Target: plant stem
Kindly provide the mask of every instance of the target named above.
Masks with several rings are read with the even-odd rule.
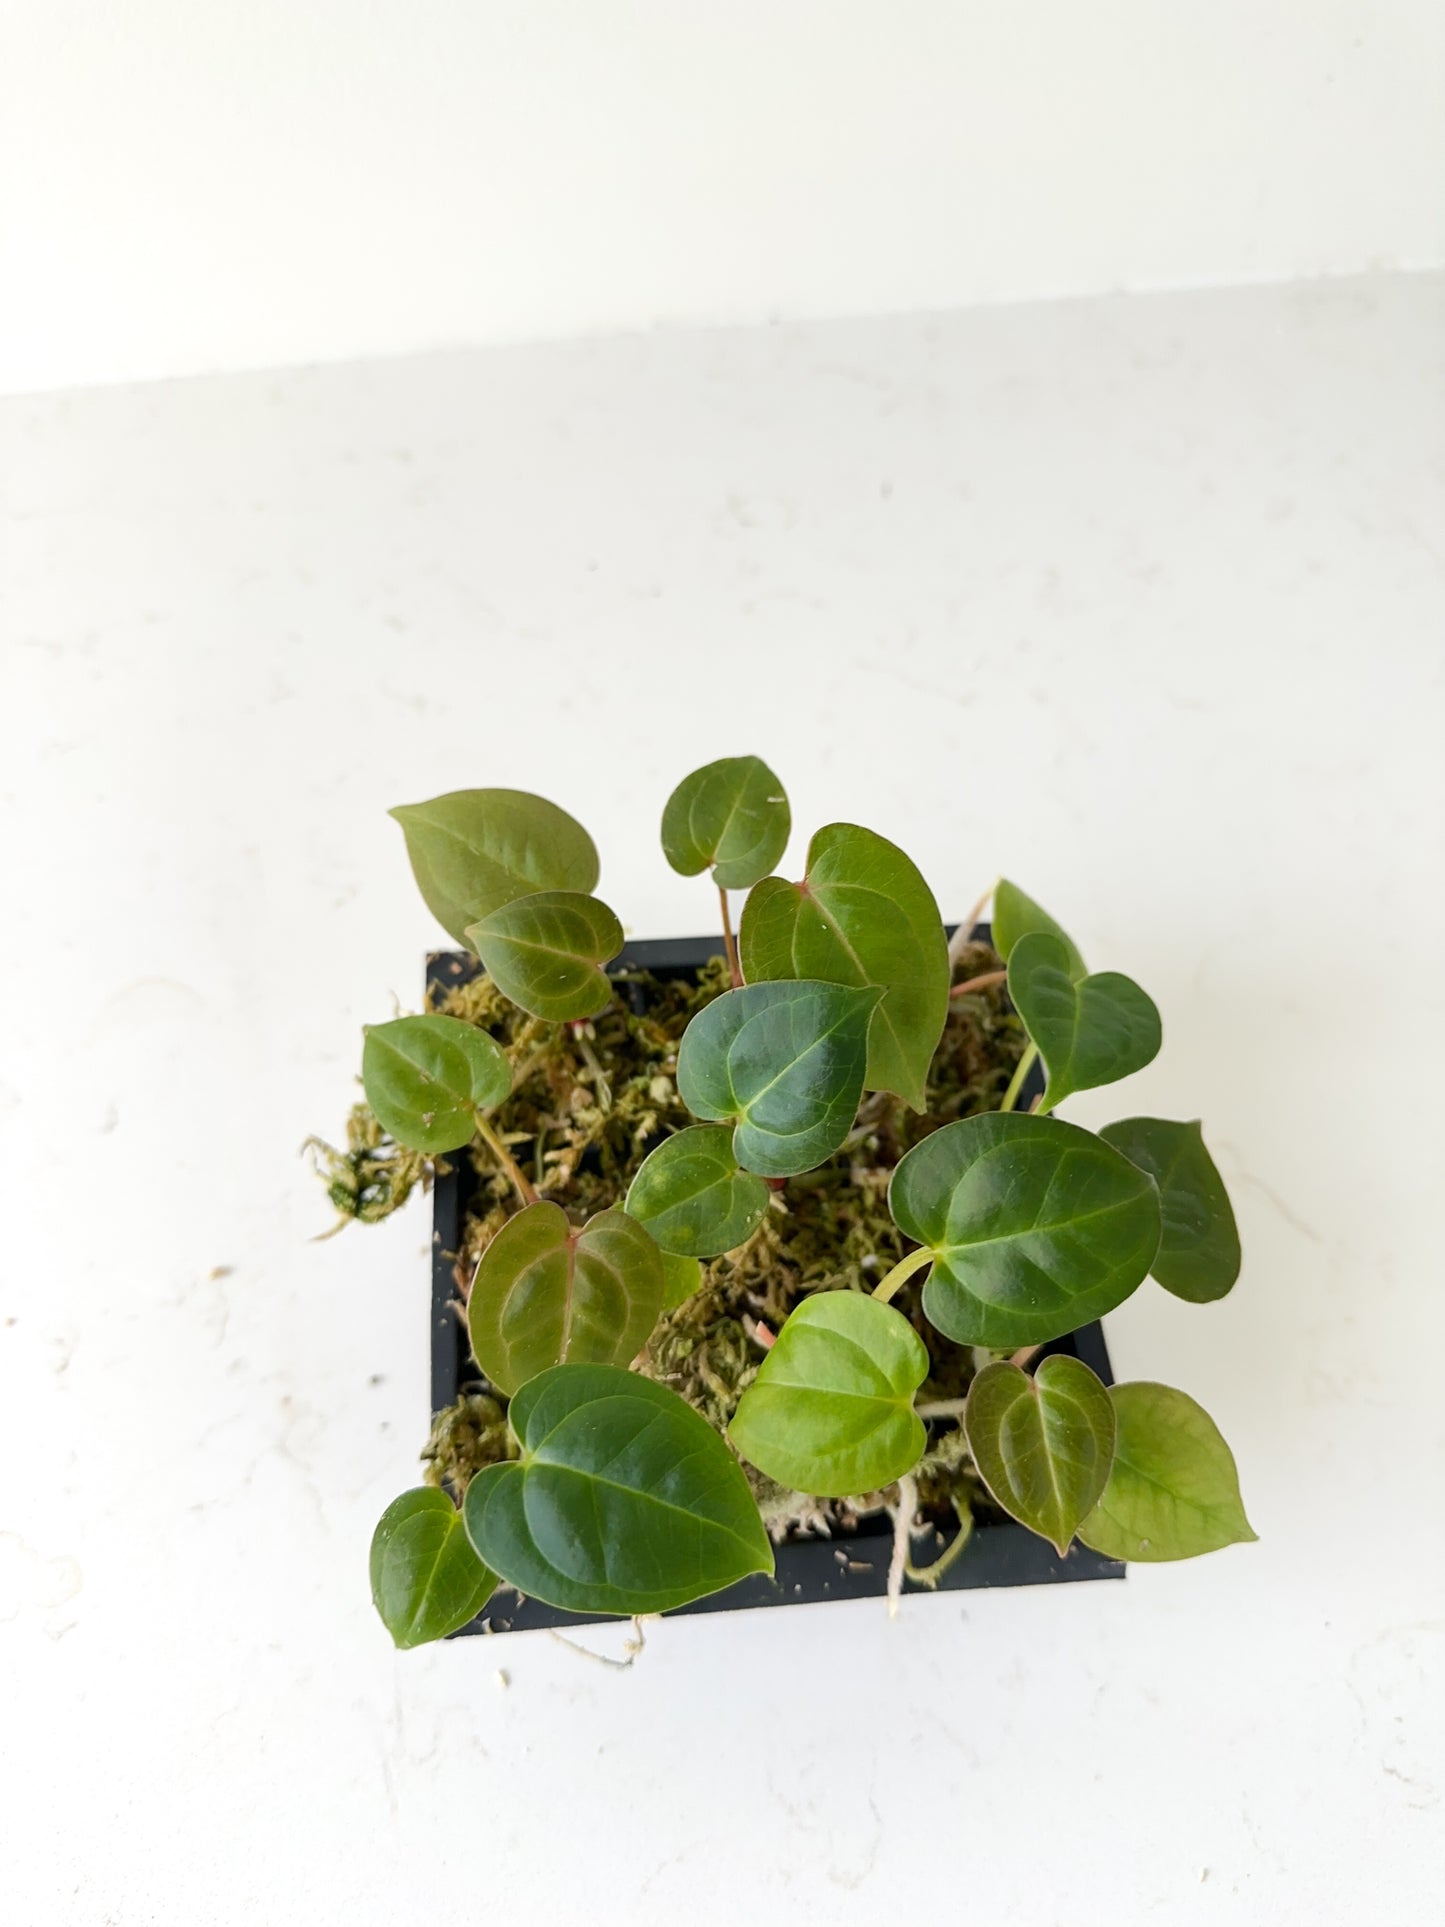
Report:
[[[887,1303],[906,1280],[923,1266],[932,1262],[934,1255],[932,1248],[921,1246],[901,1259],[883,1278],[871,1295],[880,1302]]]
[[[923,1420],[954,1417],[963,1417],[967,1404],[966,1396],[958,1398],[917,1404],[914,1408],[916,1415]]]
[[[987,973],[952,986],[949,993],[951,999],[978,993],[1007,983],[1007,970],[1000,970]]]
[[[737,948],[732,929],[727,891],[719,886],[724,943],[733,988],[742,987],[743,981]]]
[[[478,1133],[517,1192],[525,1206],[538,1202],[535,1189],[520,1169],[501,1139],[478,1112],[476,1123]]]
[[[1013,1353],[1009,1362],[1020,1369],[1024,1369],[1037,1355],[1044,1348],[1043,1343],[1021,1348]]]
[[[1013,1110],[1029,1072],[1039,1055],[1037,1046],[1030,1042],[1019,1061],[998,1108],[1002,1112],[1008,1112]]]
[[[956,964],[963,950],[969,942],[996,887],[996,883],[992,883],[982,894],[967,917],[960,921],[949,944],[949,961],[951,966]]]
[[[936,1560],[922,1568],[915,1568],[909,1559],[905,1559],[904,1573],[913,1584],[934,1588],[970,1542],[973,1529],[973,1517],[970,1509],[954,1500],[954,1506],[959,1522],[959,1528],[955,1536]]]

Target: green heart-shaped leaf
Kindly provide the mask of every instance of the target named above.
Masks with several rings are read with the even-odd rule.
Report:
[[[965,1416],[966,1437],[977,1469],[996,1501],[1014,1518],[1051,1541],[1062,1557],[1082,1520],[1096,1504],[1105,1487],[1113,1455],[1115,1419],[1107,1389],[1092,1371],[1076,1358],[1058,1355],[1043,1359],[1032,1379],[1011,1363],[994,1363],[977,1373],[969,1392]]]
[[[604,1210],[577,1230],[556,1203],[542,1199],[509,1218],[483,1251],[468,1301],[468,1326],[474,1356],[495,1387],[509,1395],[542,1371],[561,1362],[625,1364],[635,1357],[649,1338],[662,1308],[665,1282],[661,1252],[642,1226],[618,1207]]]
[[[814,1168],[839,1148],[852,1126],[864,1084],[869,1020],[882,992],[815,982],[777,982],[751,985],[725,993],[696,1014],[687,1026],[678,1055],[677,1086],[684,1103],[698,1118],[735,1123],[733,1151],[743,1169],[768,1177],[788,1177]]]
[[[614,913],[596,897],[569,891],[546,891],[518,898],[468,926],[467,937],[502,994],[533,1016],[553,1021],[595,1017],[611,1000],[613,989],[601,966],[617,955],[624,943],[624,932]]]
[[[702,1259],[736,1249],[751,1236],[767,1211],[770,1193],[764,1180],[740,1169],[732,1149],[732,1132],[724,1125],[689,1126],[663,1142],[642,1163],[632,1181],[624,1208],[642,1223],[663,1251]]]
[[[697,1291],[702,1279],[702,1269],[698,1259],[662,1250],[664,1273],[664,1292],[662,1310],[664,1314],[674,1311]]]
[[[485,1468],[467,1487],[465,1524],[480,1557],[519,1591],[563,1610],[624,1615],[663,1612],[727,1587],[752,1573],[773,1573],[773,1553],[743,1472],[718,1433],[674,1391],[616,1367],[564,1365],[531,1380],[511,1403],[509,1417],[523,1448],[522,1461]]]
[[[845,823],[820,829],[809,846],[806,878],[796,886],[779,877],[764,878],[749,894],[740,925],[742,971],[747,982],[805,979],[879,988],[883,994],[870,1024],[865,1088],[893,1091],[918,1110],[924,1108],[926,1075],[947,1018],[950,971],[945,934],[935,899],[918,869],[900,849],[872,831]]]
[[[1071,1093],[1114,1082],[1146,1066],[1158,1054],[1162,1034],[1158,1010],[1146,993],[1130,979],[1114,971],[1074,979],[1067,942],[1047,932],[1035,932],[1015,941],[1008,964],[1008,993],[1042,1056],[1049,1077],[1042,1108],[1049,1111]]]
[[[463,1147],[474,1135],[477,1111],[492,1109],[510,1093],[511,1075],[507,1057],[495,1040],[471,1024],[439,1014],[425,1014],[367,1027],[364,1036],[362,1075],[367,1102],[383,1127],[399,1144],[435,1155]]]
[[[496,1585],[496,1576],[481,1562],[451,1501],[437,1488],[425,1487],[405,1492],[386,1509],[374,1532],[370,1553],[370,1575],[373,1604],[397,1647],[405,1650],[445,1637],[468,1623],[482,1610]]]
[[[717,760],[685,777],[665,805],[661,830],[662,845],[669,864],[683,876],[695,875],[711,865],[717,886],[726,890],[750,887],[775,867],[787,845],[791,824],[788,800],[777,777],[759,758],[748,756]]]
[[[1184,1393],[1156,1383],[1134,1382],[1114,1386],[1111,1391],[1117,1427],[1113,1467],[1099,1503],[1077,1529],[1083,1542],[1106,1556],[1134,1562],[1161,1562],[1186,1558],[1257,1538],[1244,1513],[1234,1458],[1210,1416]]]
[[[454,791],[416,805],[394,807],[389,813],[401,824],[416,882],[431,912],[457,942],[466,942],[467,926],[518,897],[541,891],[562,890],[586,893],[595,889],[599,874],[598,854],[589,834],[569,814],[541,797],[507,788]]]
[[[889,1188],[889,1209],[904,1234],[931,1250],[934,1262],[923,1293],[923,1311],[935,1327],[956,1342],[1002,1349],[1049,1341],[1100,1317],[1120,1304],[1147,1275],[1161,1232],[1157,1191],[1148,1176],[1093,1134],[1053,1118],[994,1112],[960,1120],[929,1135],[905,1155],[895,1170]]]
[[[1001,879],[995,887],[992,912],[991,935],[992,946],[1007,963],[1017,942],[1025,936],[1041,932],[1057,937],[1066,947],[1069,975],[1076,981],[1088,974],[1082,957],[1073,941],[1058,923],[1037,903],[1008,879]]]
[[[1210,1302],[1226,1296],[1238,1277],[1242,1259],[1234,1212],[1220,1174],[1203,1141],[1200,1123],[1134,1117],[1106,1126],[1099,1134],[1155,1180],[1161,1196],[1162,1236],[1151,1270],[1154,1278],[1174,1295],[1194,1303]]]
[[[768,1477],[795,1490],[832,1498],[874,1491],[905,1475],[919,1461],[926,1441],[925,1429],[913,1409],[913,1397],[930,1370],[927,1349],[901,1313],[871,1297],[847,1291],[826,1291],[805,1298],[786,1321],[734,1414],[728,1434],[739,1453]]]

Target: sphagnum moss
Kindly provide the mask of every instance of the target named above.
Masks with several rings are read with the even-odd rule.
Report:
[[[885,1202],[889,1175],[902,1153],[942,1124],[995,1107],[1026,1045],[1023,1030],[995,988],[954,1003],[930,1070],[927,1111],[914,1114],[895,1097],[877,1093],[862,1109],[855,1142],[825,1164],[775,1189],[768,1216],[744,1247],[704,1264],[700,1289],[659,1323],[637,1369],[677,1391],[721,1433],[764,1358],[766,1344],[801,1298],[820,1290],[870,1290],[904,1249]],[[676,1058],[683,1031],[694,1012],[729,988],[727,960],[718,957],[690,979],[662,981],[643,970],[620,974],[616,1005],[582,1025],[529,1018],[481,975],[447,989],[428,1007],[483,1029],[503,1046],[513,1067],[514,1091],[490,1119],[541,1196],[556,1201],[578,1222],[622,1200],[644,1157],[663,1135],[694,1122],[676,1093]],[[517,1456],[503,1397],[491,1389],[468,1392],[436,1417],[423,1456],[425,1479],[461,1496],[477,1470]],[[367,1182],[365,1209],[353,1209],[352,1164],[328,1167],[330,1194],[344,1214],[373,1222],[403,1205],[428,1161],[394,1144],[360,1103],[347,1133]],[[744,1467],[770,1531],[777,1537],[803,1531],[844,1530],[859,1517],[886,1507],[895,1488],[833,1501],[791,1491]],[[917,1475],[923,1512],[939,1524],[952,1524],[955,1505],[992,1507],[971,1466],[958,1425],[938,1423]],[[474,1176],[456,1264],[458,1317],[482,1251],[518,1206],[517,1194],[483,1149],[470,1152]],[[973,1374],[973,1352],[942,1337],[923,1318],[916,1289],[896,1301],[929,1347],[932,1370],[921,1397],[943,1401],[964,1395]],[[953,973],[958,983],[997,969],[1000,961],[985,943],[965,947]]]

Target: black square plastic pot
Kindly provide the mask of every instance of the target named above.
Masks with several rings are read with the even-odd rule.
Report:
[[[777,1546],[775,1577],[754,1576],[676,1611],[698,1613],[885,1596],[893,1530],[885,1516],[863,1519],[855,1532],[830,1538],[794,1541]],[[460,1160],[436,1179],[433,1193],[431,1383],[434,1414],[453,1404],[470,1387],[482,1388],[456,1307],[458,1290],[454,1267],[474,1176],[468,1162]],[[972,1542],[942,1576],[937,1591],[1123,1578],[1125,1566],[1075,1542],[1062,1558],[1046,1541],[1014,1522],[982,1519],[975,1523]],[[617,958],[614,969],[643,969],[662,979],[692,976],[707,961],[723,954],[722,940],[694,938],[633,942]],[[609,1615],[567,1613],[502,1587],[464,1634],[582,1625]],[[1113,1378],[1101,1326],[1097,1321],[1048,1345],[1044,1350],[1077,1356],[1108,1385]],[[480,969],[476,958],[464,952],[438,952],[428,959],[428,988],[434,999],[469,980]],[[1029,1098],[1043,1089],[1036,1064],[1023,1093]],[[933,1548],[923,1547],[920,1557],[936,1557],[948,1543],[940,1534]]]

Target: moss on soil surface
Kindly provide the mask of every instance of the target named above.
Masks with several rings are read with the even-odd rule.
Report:
[[[926,1110],[920,1115],[885,1093],[867,1095],[848,1145],[822,1167],[775,1188],[771,1210],[746,1246],[703,1265],[700,1290],[658,1324],[639,1368],[675,1389],[721,1431],[765,1355],[757,1328],[775,1333],[802,1296],[824,1289],[869,1290],[905,1250],[885,1204],[889,1176],[902,1154],[928,1133],[960,1117],[996,1108],[1027,1042],[1020,1024],[994,988],[954,1001],[929,1077]],[[514,1092],[490,1120],[541,1195],[556,1200],[577,1222],[623,1199],[636,1168],[661,1136],[693,1122],[674,1085],[678,1043],[692,1013],[728,988],[726,967],[719,958],[690,980],[663,980],[638,971],[620,977],[618,1000],[592,1022],[555,1024],[528,1017],[481,976],[439,995],[432,1007],[485,1028],[504,1046],[513,1066]],[[350,1114],[346,1151],[315,1145],[332,1202],[344,1221],[383,1219],[429,1176],[428,1161],[391,1143],[363,1103]],[[427,1478],[460,1494],[476,1469],[517,1452],[505,1421],[505,1402],[478,1373],[457,1404],[438,1416],[423,1454]],[[947,1419],[931,1425],[928,1451],[916,1473],[924,1516],[952,1526],[956,1506],[993,1511],[971,1469],[960,1428]],[[519,1203],[513,1189],[479,1141],[468,1152],[475,1176],[456,1265],[459,1316],[479,1254]],[[896,1496],[896,1489],[833,1502],[783,1490],[745,1466],[773,1534],[843,1529]],[[921,1316],[918,1281],[909,1280],[893,1302],[911,1320],[930,1353],[931,1371],[920,1401],[956,1400],[966,1389],[976,1367],[972,1351],[944,1339]],[[1000,968],[988,946],[974,944],[957,961],[955,983]]]

